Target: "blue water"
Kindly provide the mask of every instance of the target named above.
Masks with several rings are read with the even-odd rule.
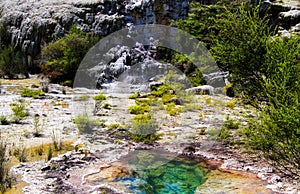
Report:
[[[180,157],[175,158],[170,161],[166,162],[167,160],[160,154],[158,158],[156,154],[151,156],[147,155],[149,156],[145,159],[145,157],[139,158],[137,157],[128,162],[134,167],[138,167],[133,177],[127,177],[120,180],[128,189],[131,193],[142,194],[193,194],[198,186],[204,183],[205,179],[205,175],[207,170],[203,168],[199,165],[199,161],[194,160],[190,159],[178,158]],[[141,160],[143,164],[141,166]]]

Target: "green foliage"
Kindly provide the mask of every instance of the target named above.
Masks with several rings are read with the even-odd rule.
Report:
[[[169,102],[172,98],[176,97],[176,95],[167,93],[165,94],[163,94],[162,98],[162,102],[165,104]]]
[[[157,97],[162,97],[164,93],[165,94],[170,93],[170,91],[173,91],[172,87],[168,85],[164,85],[160,86],[152,91],[151,90],[151,94]]]
[[[102,108],[105,109],[111,109],[111,105],[112,104],[106,103],[102,105]]]
[[[264,62],[264,59],[267,52],[267,42],[270,41],[270,36],[274,34],[268,25],[268,20],[260,17],[258,8],[253,8],[247,4],[243,4],[235,11],[225,10],[227,17],[219,20],[220,30],[217,37],[214,41],[211,50],[219,66],[225,70],[229,70],[231,74],[230,79],[233,83],[235,89],[241,91],[249,100],[253,100],[253,97],[261,97],[264,90],[263,83],[263,77],[268,75],[267,69],[269,64]]]
[[[53,152],[52,147],[50,144],[47,154],[47,160],[50,161],[53,156]]]
[[[79,114],[74,120],[74,122],[76,125],[78,129],[80,134],[89,133],[91,133],[92,132],[94,127],[102,125],[98,122],[98,121],[90,119],[87,115],[85,115]]]
[[[38,98],[40,96],[44,96],[45,94],[43,91],[39,90],[33,90],[28,88],[24,88],[26,89],[21,90],[21,97],[27,97]]]
[[[150,106],[148,105],[133,105],[135,106],[130,106],[128,109],[130,114],[142,114],[146,112],[149,112],[150,110]]]
[[[15,51],[14,50],[12,46],[8,46],[3,48],[0,47],[0,76],[8,76],[8,78],[14,78],[15,75],[24,71],[23,68],[20,63],[18,53]]]
[[[274,167],[286,173],[299,177],[300,175],[300,130],[299,125],[300,127],[300,105],[299,101],[294,105],[289,107],[281,106],[275,108],[273,105],[266,107],[259,116],[249,121],[249,128],[245,130],[245,132],[247,143],[251,148],[262,151],[265,158],[269,159],[274,163]],[[297,95],[298,99],[299,99],[299,94]]]
[[[132,121],[132,127],[131,134],[131,138],[136,142],[151,143],[155,141],[159,138],[159,136],[156,132],[156,129],[158,126],[154,118],[149,114],[138,114],[140,115],[136,115]]]
[[[107,127],[109,131],[110,130],[117,129],[121,127],[121,125],[117,123],[113,123],[115,124],[112,124]]]
[[[0,118],[0,124],[3,125],[9,125],[10,123],[4,115],[1,115]]]
[[[63,82],[68,81],[72,83],[76,73],[78,67],[83,58],[88,51],[98,40],[98,38],[91,36],[93,35],[85,34],[74,26],[70,30],[68,34],[54,42],[51,43],[42,48],[42,56],[46,59],[46,63],[42,64],[41,68],[44,74],[49,77],[52,82]]]
[[[135,99],[140,95],[137,93],[133,94],[132,93],[129,97],[129,99]]]
[[[20,123],[21,120],[28,116],[29,116],[29,114],[26,110],[25,105],[24,103],[13,103],[15,104],[11,104],[11,108],[14,114],[13,116],[14,116],[13,122],[18,123]]]
[[[224,127],[228,129],[238,129],[240,125],[240,123],[239,122],[229,118],[230,117],[227,117],[225,123],[224,122]]]
[[[229,109],[234,109],[235,106],[236,108],[236,102],[233,100],[231,101],[226,102],[226,107],[231,108]]]
[[[169,115],[174,116],[179,115],[183,110],[183,108],[181,107],[176,106],[176,104],[172,102],[173,103],[168,103],[165,107],[165,109]]]
[[[35,115],[33,121],[34,130],[33,135],[35,137],[39,137],[43,134],[41,134],[42,130],[42,126],[43,127],[40,122],[40,118],[39,115]]]
[[[100,93],[100,94],[93,97],[94,100],[98,102],[100,102],[106,100],[107,98],[104,94]]]

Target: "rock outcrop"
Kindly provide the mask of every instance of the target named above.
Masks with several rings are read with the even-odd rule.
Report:
[[[260,8],[260,12],[263,14],[270,14],[271,16],[271,21],[273,25],[279,25],[279,33],[283,35],[284,36],[290,36],[290,32],[296,33],[300,36],[300,3],[298,0],[280,1],[275,0],[275,1],[266,0],[261,2]]]
[[[12,38],[12,45],[23,54],[23,63],[27,65],[32,65],[38,57],[41,50],[41,46],[59,37],[63,36],[72,25],[76,25],[82,30],[86,32],[91,32],[99,36],[105,36],[113,32],[123,28],[129,23],[137,25],[150,23],[169,24],[171,20],[175,20],[186,17],[189,9],[189,0],[127,0],[123,1],[119,0],[44,0],[37,1],[27,0],[17,0],[13,1],[7,0],[3,0],[1,4],[3,9],[2,18],[9,27]]]

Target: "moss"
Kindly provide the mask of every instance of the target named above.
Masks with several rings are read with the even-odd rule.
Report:
[[[34,90],[26,88],[22,90],[21,91],[21,97],[27,97],[38,98],[39,96],[43,96],[46,94],[41,90]]]
[[[129,99],[135,99],[140,95],[137,93],[133,94],[132,93],[129,97]]]

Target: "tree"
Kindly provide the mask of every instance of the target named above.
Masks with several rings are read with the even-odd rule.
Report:
[[[268,68],[267,70],[268,74],[263,80],[265,88],[265,94],[269,101],[255,118],[249,121],[249,127],[245,132],[249,146],[262,152],[264,156],[275,164],[274,166],[280,170],[291,175],[300,177],[300,103],[300,83],[300,36],[294,36],[289,39],[284,40],[278,37],[267,43],[267,52],[264,58]]]
[[[219,66],[220,67],[225,70],[229,70],[230,74],[230,79],[233,83],[235,89],[241,92],[250,103],[255,102],[257,98],[262,97],[265,90],[263,78],[267,76],[268,64],[264,62],[264,58],[267,51],[266,45],[270,38],[274,33],[269,26],[267,18],[260,18],[258,8],[253,8],[246,4],[242,4],[235,12],[230,11],[226,11],[227,18],[220,20],[219,24],[221,28],[217,39],[215,39],[211,50]]]
[[[68,34],[54,42],[51,43],[42,48],[42,56],[46,59],[45,63],[41,65],[41,67],[43,74],[50,78],[51,82],[64,82],[68,81],[68,82],[72,83],[76,73],[78,67],[81,61],[84,57],[87,52],[99,39],[91,35],[85,34],[74,26],[70,30]]]

